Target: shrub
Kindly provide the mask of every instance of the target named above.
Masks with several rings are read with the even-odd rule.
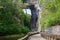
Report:
[[[4,36],[4,35],[14,35],[14,34],[20,34],[20,35],[24,35],[29,32],[29,28],[27,27],[28,25],[25,25],[24,22],[28,23],[29,24],[29,21],[27,22],[27,20],[25,20],[25,17],[26,15],[23,13],[22,9],[20,8],[22,6],[20,0],[17,0],[13,2],[13,0],[1,0],[0,6],[2,6],[3,8],[0,8],[0,36]],[[13,2],[13,3],[12,2]]]
[[[20,34],[25,34],[29,32],[29,29],[27,27],[23,26],[20,24],[11,24],[9,25],[0,25],[0,36],[9,35],[19,34],[22,35]]]
[[[60,25],[60,13],[58,11],[57,13],[51,14],[46,15],[44,18],[45,19],[42,18],[41,20],[44,22],[41,22],[42,26],[46,27],[46,28],[57,25]]]
[[[42,27],[46,27],[46,28],[56,25],[60,25],[60,0],[52,1],[53,0],[48,1],[46,0],[42,13],[41,23]],[[45,1],[41,0],[41,4],[42,3]]]

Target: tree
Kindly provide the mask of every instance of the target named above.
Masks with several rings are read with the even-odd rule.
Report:
[[[18,34],[22,35],[21,34],[23,35],[27,33],[28,31],[29,33],[29,28],[27,27],[28,25],[25,26],[24,21],[25,23],[24,19],[25,21],[25,16],[26,16],[23,12],[21,8],[20,8],[22,3],[21,2],[20,0],[0,0],[0,7],[1,5],[0,12],[0,36],[11,35]],[[27,23],[27,20],[26,21]],[[22,22],[23,22],[23,23],[22,24]],[[28,22],[28,24],[29,24],[29,23]]]

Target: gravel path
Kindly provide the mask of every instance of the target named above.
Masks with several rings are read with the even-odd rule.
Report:
[[[35,34],[37,35],[33,35],[28,38],[28,40],[47,40],[43,38],[42,39],[41,34]]]

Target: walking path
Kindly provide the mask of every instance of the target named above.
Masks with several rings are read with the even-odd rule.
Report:
[[[37,35],[33,35],[28,38],[28,40],[47,40],[45,38],[41,37],[41,34],[35,34]]]

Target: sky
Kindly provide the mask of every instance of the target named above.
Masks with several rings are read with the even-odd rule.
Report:
[[[31,10],[29,9],[23,9],[23,12],[31,15]]]

